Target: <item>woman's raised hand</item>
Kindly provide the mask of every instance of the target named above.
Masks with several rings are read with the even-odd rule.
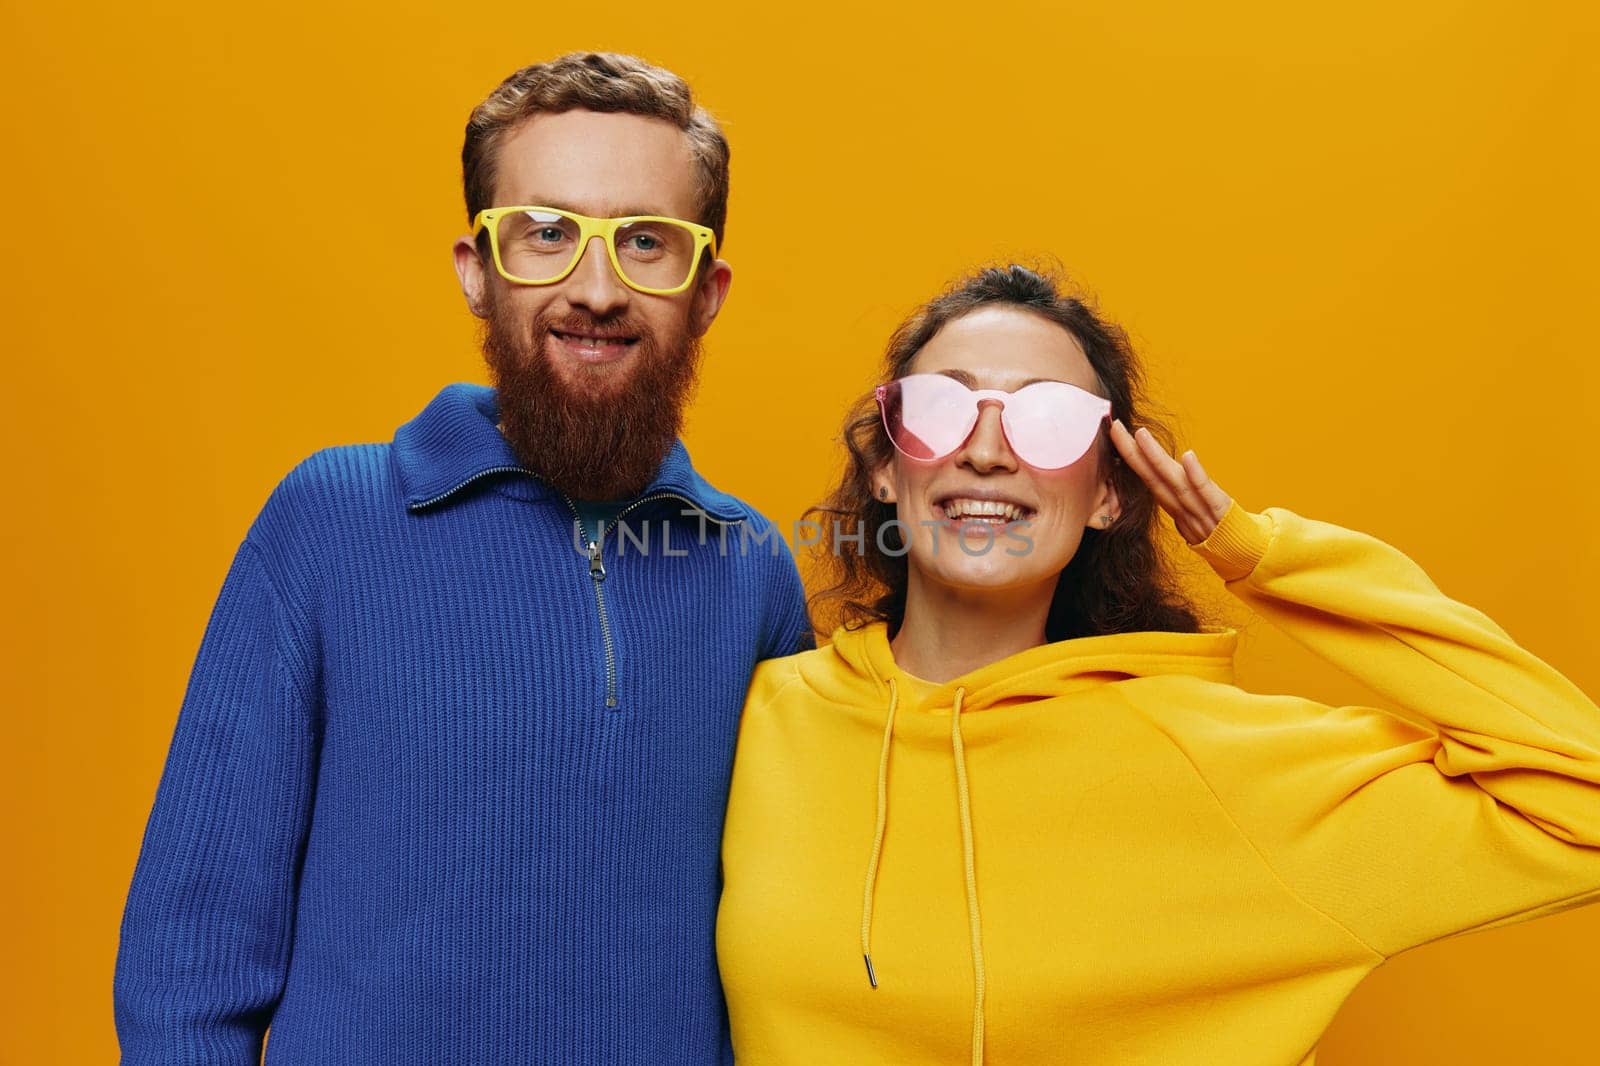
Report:
[[[1173,519],[1180,534],[1192,545],[1207,538],[1231,505],[1232,499],[1210,480],[1193,451],[1189,449],[1176,461],[1147,428],[1141,427],[1132,435],[1118,419],[1112,419],[1111,438],[1127,465],[1145,482],[1160,505]]]

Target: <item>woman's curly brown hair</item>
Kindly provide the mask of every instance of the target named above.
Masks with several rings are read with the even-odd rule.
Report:
[[[1170,563],[1159,547],[1160,509],[1143,480],[1122,461],[1103,426],[1097,443],[1121,504],[1121,513],[1107,529],[1088,527],[1076,553],[1060,574],[1046,624],[1046,641],[1132,631],[1200,632],[1207,620],[1182,592]],[[846,465],[840,482],[823,502],[805,512],[823,531],[812,552],[826,584],[809,598],[809,608],[819,633],[841,624],[851,629],[884,620],[892,637],[904,618],[908,563],[898,524],[882,528],[896,516],[895,505],[874,499],[870,476],[895,454],[870,391],[852,406],[844,426]],[[1129,427],[1146,426],[1172,452],[1173,434],[1149,415],[1143,393],[1143,371],[1123,328],[1100,317],[1080,299],[1062,293],[1053,275],[1014,264],[979,269],[924,305],[897,329],[887,345],[884,382],[903,376],[915,355],[948,323],[983,306],[1013,306],[1030,311],[1060,325],[1078,341],[1096,375],[1100,395],[1112,401],[1112,415]],[[860,550],[829,551],[827,545],[855,543]]]

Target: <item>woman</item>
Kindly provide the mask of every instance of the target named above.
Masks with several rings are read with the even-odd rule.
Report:
[[[822,595],[843,614],[830,646],[761,665],[746,701],[726,823],[718,953],[739,1063],[1219,1063],[1271,1066],[1313,1062],[1316,1041],[1350,991],[1384,959],[1431,940],[1557,912],[1600,899],[1600,708],[1481,613],[1443,595],[1409,557],[1372,537],[1277,508],[1248,512],[1211,481],[1192,451],[1175,461],[1140,411],[1139,374],[1124,334],[1035,272],[988,268],[927,305],[891,339],[885,383],[847,424],[848,469],[822,512],[838,531],[838,581]],[[1155,545],[1160,508],[1238,599],[1417,718],[1240,690],[1232,683],[1236,630],[1206,625],[1178,593]]]

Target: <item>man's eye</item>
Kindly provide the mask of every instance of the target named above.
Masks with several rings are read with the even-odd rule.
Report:
[[[659,240],[653,236],[648,234],[638,234],[629,239],[630,241],[637,250],[644,251],[652,251],[657,249],[660,245]]]
[[[561,240],[564,236],[563,232],[560,228],[551,226],[539,229],[534,232],[534,239],[542,241],[555,242]]]

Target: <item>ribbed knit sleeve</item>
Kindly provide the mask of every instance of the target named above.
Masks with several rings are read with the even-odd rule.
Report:
[[[1485,614],[1443,594],[1413,560],[1377,538],[1275,507],[1253,514],[1235,504],[1209,539],[1193,547],[1255,613],[1396,705],[1405,716],[1365,706],[1326,706],[1300,697],[1249,695],[1199,710],[1173,711],[1166,728],[1265,861],[1295,893],[1385,957],[1436,939],[1562,911],[1600,899],[1600,709],[1569,680],[1521,646]]]
[[[761,659],[785,656],[815,647],[815,634],[806,608],[804,588],[795,560],[785,545],[773,563],[778,572],[772,594],[768,602],[768,612]],[[777,542],[784,544],[780,536]]]
[[[263,550],[247,539],[237,551],[208,623],[181,708],[132,880],[124,915],[114,979],[114,1016],[125,1066],[255,1066],[260,1060],[263,1037],[282,992],[290,951],[297,874],[308,825],[318,751],[311,678],[304,669],[307,624],[274,584]]]

